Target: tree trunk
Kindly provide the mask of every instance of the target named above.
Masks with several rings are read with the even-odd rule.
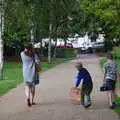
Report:
[[[65,38],[64,40],[64,45],[66,49],[67,42]]]
[[[31,43],[34,43],[34,24],[32,22],[31,26],[30,35]]]
[[[42,43],[43,43],[41,38],[40,43],[40,56],[43,56],[43,47]]]
[[[52,28],[52,24],[50,24],[49,27],[49,39],[48,52],[48,62],[51,63],[51,38]]]
[[[40,50],[39,48],[40,57],[41,59],[45,57],[44,54],[43,41],[43,39],[41,37],[40,44]]]
[[[3,33],[4,21],[4,17],[2,12],[0,10],[0,80],[3,79],[3,41],[2,37]]]
[[[56,58],[56,54],[57,46],[56,48],[57,44],[57,38],[55,38],[55,44],[54,53],[53,57]]]

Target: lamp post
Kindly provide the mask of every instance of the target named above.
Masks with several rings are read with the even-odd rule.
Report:
[[[3,77],[3,73],[2,75],[3,71],[3,37],[2,39],[3,34],[4,20],[4,4],[3,6],[4,1],[2,0],[0,0],[0,81]]]

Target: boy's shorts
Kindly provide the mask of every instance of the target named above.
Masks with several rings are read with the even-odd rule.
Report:
[[[93,88],[93,86],[91,85],[86,84],[84,85],[83,83],[82,89],[82,93],[83,93],[87,95],[89,95],[91,92]]]

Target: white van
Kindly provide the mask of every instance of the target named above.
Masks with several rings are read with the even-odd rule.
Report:
[[[103,48],[104,46],[104,42],[94,42],[96,43],[92,43],[92,48]]]

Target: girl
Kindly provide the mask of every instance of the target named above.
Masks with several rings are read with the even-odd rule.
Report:
[[[116,104],[115,103],[115,85],[117,78],[117,65],[115,61],[113,61],[113,57],[111,53],[108,53],[107,56],[107,61],[104,65],[104,78],[107,86],[108,86],[111,88],[107,91],[108,97],[109,106],[112,110],[114,108]]]

